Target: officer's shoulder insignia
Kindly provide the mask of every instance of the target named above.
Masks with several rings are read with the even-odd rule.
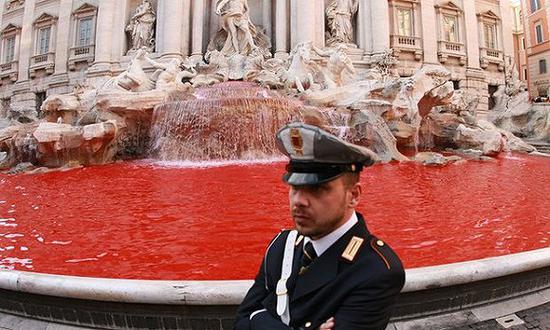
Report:
[[[376,238],[372,238],[370,244],[372,248],[379,256],[385,264],[389,271],[389,269],[391,269],[390,263],[389,263],[382,250],[380,249],[382,248],[386,245],[385,244],[382,240]]]
[[[353,262],[358,252],[364,241],[364,239],[356,236],[353,236],[342,254],[342,257],[347,260],[351,262]]]
[[[297,239],[296,238],[295,246],[298,246],[302,241],[304,237],[303,235],[299,235]]]

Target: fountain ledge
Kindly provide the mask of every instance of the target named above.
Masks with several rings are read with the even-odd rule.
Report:
[[[254,281],[248,280],[208,281],[173,281],[151,280],[134,280],[82,277],[46,274],[17,271],[0,271],[0,289],[69,298],[131,303],[160,304],[225,305],[235,305],[240,303]],[[509,255],[443,265],[406,269],[406,283],[402,291],[404,293],[464,284],[516,274],[550,266],[550,247],[541,249]]]
[[[189,329],[231,329],[236,309],[253,282],[249,280],[211,281],[180,281],[134,280],[68,276],[6,270],[0,272],[0,312],[14,315],[20,320],[38,319],[49,324],[66,324],[89,328],[114,329],[135,328],[152,328],[167,329],[175,327]],[[443,265],[417,268],[406,270],[406,283],[397,303],[390,328],[412,329],[414,324],[423,324],[429,320],[438,324],[435,328],[441,328],[445,325],[466,326],[480,320],[478,316],[480,309],[489,309],[485,316],[493,318],[509,314],[550,301],[550,247],[541,249],[503,256]],[[532,306],[525,306],[529,296]],[[505,309],[492,308],[503,305]]]

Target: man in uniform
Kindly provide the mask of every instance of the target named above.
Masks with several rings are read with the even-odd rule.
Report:
[[[359,174],[363,167],[373,165],[377,156],[366,148],[348,143],[314,126],[300,123],[293,123],[282,128],[277,134],[277,147],[291,159],[282,178],[289,186],[289,202],[296,229],[284,231],[274,238],[267,249],[265,256],[254,283],[238,309],[235,326],[236,330],[253,329],[385,329],[396,299],[404,284],[405,276],[401,262],[389,246],[368,232],[363,216],[355,211],[361,194]]]

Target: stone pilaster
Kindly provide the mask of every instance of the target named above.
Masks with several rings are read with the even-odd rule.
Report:
[[[466,39],[468,63],[468,68],[476,69],[480,69],[480,44],[478,26],[478,22],[476,14],[476,10],[474,1],[464,1],[463,4],[466,35]]]
[[[121,14],[116,12],[116,5],[117,1],[107,0],[100,0],[98,10],[95,46],[95,61],[93,66],[88,70],[92,74],[111,70],[113,41],[115,31],[114,26],[114,16]]]
[[[33,18],[34,14],[35,0],[26,0],[25,3],[23,18],[21,35],[19,53],[19,64],[18,81],[21,82],[27,81],[29,78],[29,69],[30,59],[33,53],[34,55],[33,38]]]
[[[67,71],[67,63],[70,47],[73,45],[70,39],[72,10],[72,0],[61,0],[59,8],[59,17],[57,23],[57,28],[56,45],[55,49],[56,53],[55,58],[55,69],[54,74],[57,75],[65,74]]]
[[[272,2],[270,1],[262,1],[262,24],[265,30],[265,34],[271,41],[273,36],[272,31]]]
[[[183,3],[182,26],[182,32],[181,45],[182,52],[184,56],[188,56],[190,53],[190,44],[191,22],[191,0],[179,0]]]
[[[191,37],[192,46],[191,57],[195,60],[202,61],[203,51],[203,40],[204,26],[205,0],[192,0],[192,39]]]
[[[182,21],[182,17],[184,17],[184,2],[180,0],[181,1],[163,1],[159,2],[159,10],[158,17],[162,17],[162,20],[157,20],[157,52],[161,54],[163,58],[181,58],[182,54],[181,46],[182,32],[182,23],[186,24],[185,19]]]
[[[509,1],[500,1],[499,6],[501,18],[500,22],[501,24],[501,29],[500,38],[502,38],[502,48],[504,56],[504,60],[507,61],[507,59],[514,56],[513,35],[513,23],[512,11],[511,6]]]
[[[370,54],[372,51],[372,40],[370,36],[372,35],[372,25],[368,23],[373,19],[370,17],[371,9],[371,0],[359,0],[359,5],[357,21],[357,34],[358,38],[357,43],[360,48],[364,49],[367,54]]]
[[[385,0],[377,0],[373,1],[369,1],[371,4],[371,13],[370,17],[372,45],[371,54],[380,54],[390,48],[390,41],[389,8],[388,2]]]
[[[277,57],[286,56],[289,51],[288,39],[289,33],[289,0],[276,0],[275,13],[275,26],[276,30],[275,35],[275,45],[276,49],[275,56]]]
[[[316,20],[316,1],[312,0],[291,0],[291,20],[292,22],[291,26],[293,33],[291,33],[291,48],[293,48],[296,44],[309,41],[315,42],[316,38],[316,30],[315,26]]]
[[[423,0],[420,7],[421,11],[422,23],[422,38],[424,59],[424,63],[435,64],[439,64],[437,53],[438,46],[437,41],[437,29],[438,23],[436,19],[435,5],[434,0]]]

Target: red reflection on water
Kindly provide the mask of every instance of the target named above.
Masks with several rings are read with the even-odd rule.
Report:
[[[284,163],[202,168],[183,168],[163,167],[145,162],[130,162],[37,175],[0,176],[0,267],[58,274],[123,278],[162,279],[250,279],[255,275],[266,246],[275,233],[292,225],[288,215],[287,188],[280,180]],[[378,165],[363,173],[364,197],[359,210],[366,216],[370,230],[391,244],[399,254],[408,268],[477,259],[550,246],[550,159],[514,155],[491,162],[471,162],[438,168],[421,166],[413,163]]]

